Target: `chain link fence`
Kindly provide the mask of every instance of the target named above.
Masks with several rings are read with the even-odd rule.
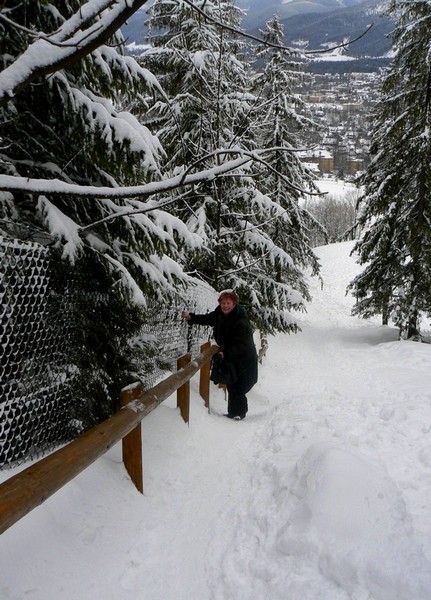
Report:
[[[39,452],[68,437],[68,406],[71,402],[70,391],[70,378],[67,361],[70,322],[64,316],[68,311],[68,299],[67,290],[58,298],[52,287],[50,251],[39,244],[0,237],[0,465],[10,464],[29,456],[33,457]]]
[[[78,398],[74,398],[75,380],[79,376],[71,358],[76,352],[73,330],[73,277],[64,279],[60,288],[53,267],[52,250],[41,244],[0,236],[0,469],[39,457],[60,444],[71,439],[76,433],[76,427],[73,423],[73,407]],[[201,343],[210,337],[209,328],[190,328],[181,317],[182,306],[173,305],[169,307],[153,307],[151,321],[143,327],[142,336],[156,339],[159,355],[164,358],[166,369],[175,370],[177,358],[187,352],[198,354]],[[185,307],[198,312],[206,312],[215,306],[217,298],[212,288],[199,284]],[[143,387],[147,390],[165,375],[155,359],[151,369],[151,357]]]

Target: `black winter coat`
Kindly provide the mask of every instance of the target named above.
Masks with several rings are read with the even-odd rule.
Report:
[[[191,318],[189,323],[193,324],[206,325],[212,326],[214,338],[224,356],[224,360],[230,362],[234,365],[238,379],[235,387],[241,388],[242,393],[246,393],[254,386],[258,378],[257,353],[253,338],[253,332],[249,321],[243,307],[236,305],[232,311],[228,314],[224,315],[219,305],[214,311],[207,314],[198,314],[190,313]]]

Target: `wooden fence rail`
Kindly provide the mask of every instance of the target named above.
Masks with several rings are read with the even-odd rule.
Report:
[[[52,495],[110,449],[114,445],[127,436],[141,423],[142,419],[176,391],[189,381],[194,374],[209,362],[218,347],[214,345],[207,348],[180,370],[123,406],[120,410],[111,417],[83,434],[72,442],[22,471],[0,485],[0,534],[6,530]],[[134,481],[138,488],[138,482]]]

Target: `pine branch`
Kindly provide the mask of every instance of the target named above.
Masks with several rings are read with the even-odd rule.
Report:
[[[26,88],[33,82],[41,77],[48,75],[69,67],[89,54],[102,45],[141,7],[146,4],[147,0],[105,0],[102,6],[99,0],[90,0],[85,5],[89,10],[84,18],[80,16],[82,8],[66,22],[62,26],[49,40],[39,39],[32,44],[8,67],[0,73],[0,107],[5,105],[9,99]],[[68,48],[55,46],[47,53],[45,47],[47,43],[60,43],[68,40]],[[101,21],[92,22],[103,11],[109,11],[103,17],[103,26]]]
[[[261,256],[254,260],[254,261],[236,269],[233,269],[229,271],[225,272],[223,270],[223,276],[226,277],[226,278],[230,276],[238,273],[245,270],[248,270],[253,266],[261,262],[268,256],[270,256],[276,246],[274,244],[268,251]]]
[[[145,214],[157,210],[161,210],[183,199],[186,195],[186,193],[167,201],[161,203],[154,206],[136,209],[126,209],[114,214],[109,215],[101,219],[83,227],[80,227],[79,231],[84,232],[88,230],[93,229],[99,225],[110,222],[118,218],[129,217],[131,216]]]

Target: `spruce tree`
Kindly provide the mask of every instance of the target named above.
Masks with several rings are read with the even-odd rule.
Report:
[[[223,179],[201,185],[179,199],[174,211],[186,222],[189,229],[202,237],[205,246],[184,255],[185,268],[217,289],[235,287],[255,323],[262,332],[288,331],[296,328],[295,319],[287,312],[293,308],[301,308],[308,294],[299,268],[310,264],[311,254],[307,248],[298,249],[302,262],[297,267],[286,249],[286,239],[276,238],[267,223],[279,220],[291,223],[293,212],[300,220],[297,204],[288,218],[286,208],[259,189],[255,178],[259,171],[259,143],[256,120],[263,117],[255,112],[261,100],[250,91],[251,74],[245,59],[244,47],[229,32],[218,26],[216,22],[238,27],[238,13],[230,1],[203,3],[206,18],[185,4],[156,0],[150,12],[150,38],[155,48],[144,53],[142,62],[158,75],[167,93],[167,98],[158,98],[147,115],[163,144],[167,156],[166,169],[173,172],[205,166],[209,169],[221,160],[221,153],[253,153],[257,161]],[[298,238],[298,246],[307,240]]]
[[[301,206],[300,201],[306,193],[318,193],[312,174],[299,158],[300,136],[304,129],[316,128],[317,124],[308,117],[305,103],[292,90],[304,76],[302,63],[292,57],[288,51],[279,49],[283,42],[283,26],[276,14],[267,23],[261,34],[264,42],[270,42],[274,46],[262,46],[256,50],[256,58],[265,65],[253,80],[253,90],[258,100],[254,111],[256,136],[260,147],[266,149],[265,162],[257,179],[258,188],[271,199],[275,207],[272,212],[274,216],[264,228],[275,246],[284,250],[283,254],[276,254],[266,259],[269,274],[273,274],[261,290],[266,299],[265,303],[298,310],[304,309],[304,301],[310,298],[304,275],[310,269],[313,276],[319,272],[319,264],[311,246],[307,231],[316,224],[307,210]],[[291,289],[300,293],[292,294]]]
[[[372,132],[371,162],[361,181],[364,191],[359,201],[360,216],[359,224],[365,231],[354,249],[365,268],[348,287],[356,294],[357,303],[352,312],[367,317],[381,313],[385,324],[390,317],[400,329],[400,334],[410,337],[420,332],[420,315],[430,315],[431,295],[431,72],[430,62],[431,32],[431,4],[427,1],[410,2],[398,1],[390,4],[388,13],[398,18],[392,35],[395,54],[383,82],[380,100],[375,111],[375,126]]]

